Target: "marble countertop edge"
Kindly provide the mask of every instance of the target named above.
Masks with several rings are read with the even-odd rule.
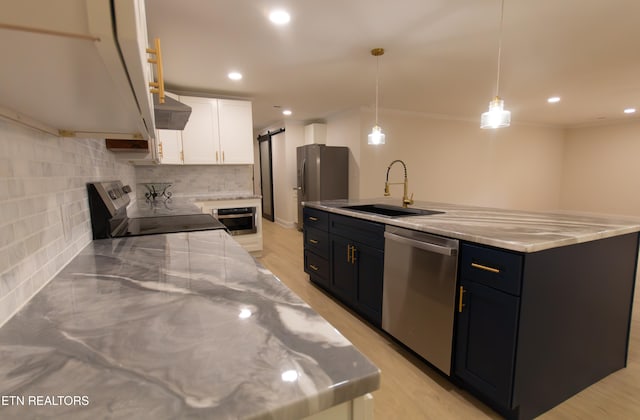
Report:
[[[312,397],[301,397],[285,406],[269,409],[250,418],[256,420],[287,419],[301,419],[321,412],[354,399],[353,395],[358,395],[362,396],[368,393],[374,392],[380,388],[381,371],[378,369],[377,373],[372,374],[350,380],[337,383],[319,392]]]
[[[305,206],[334,213],[399,227],[421,231],[519,252],[529,253],[632,233],[640,231],[640,218],[569,212],[539,212],[478,207],[443,203],[417,202],[409,207],[441,211],[445,213],[425,216],[408,216],[393,218],[343,208],[351,205],[384,203],[398,206],[397,200],[386,199],[349,200],[337,200],[305,202]]]

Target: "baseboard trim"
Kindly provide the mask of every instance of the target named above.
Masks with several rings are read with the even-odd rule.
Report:
[[[291,221],[287,221],[277,218],[275,219],[275,223],[276,223],[286,228],[294,228],[296,227],[296,223]]]

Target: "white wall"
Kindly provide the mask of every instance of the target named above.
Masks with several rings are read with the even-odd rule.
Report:
[[[562,188],[563,194],[561,204],[564,209],[600,213],[627,215],[640,217],[640,122],[636,121],[606,126],[573,129],[567,130]]]
[[[360,190],[360,181],[361,177],[360,164],[361,156],[360,152],[361,122],[361,113],[359,109],[353,109],[331,116],[327,125],[327,146],[345,146],[349,147],[349,198],[356,198],[361,197]]]
[[[134,168],[130,165],[117,162],[112,153],[106,150],[104,140],[55,137],[0,119],[0,325],[39,290],[83,248],[92,240],[86,183],[92,181],[119,179],[135,188]]]
[[[408,165],[409,193],[414,192],[414,200],[443,202],[517,209],[538,210],[558,209],[560,201],[564,146],[562,129],[514,125],[504,130],[490,131],[480,130],[478,122],[441,119],[415,113],[384,110],[380,113],[380,124],[388,137],[386,145],[372,146],[366,144],[366,136],[373,124],[373,114],[362,109],[358,114],[341,114],[328,119],[328,144],[350,146],[358,179],[351,179],[358,184],[350,190],[350,198],[374,198],[383,196],[386,169],[392,160],[401,159]],[[402,165],[395,164],[390,173],[390,182],[403,181]],[[392,197],[402,198],[402,185],[391,186]]]

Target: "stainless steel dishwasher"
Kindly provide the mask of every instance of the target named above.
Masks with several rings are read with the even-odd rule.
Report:
[[[387,225],[385,232],[384,279],[383,294],[382,328],[394,337],[446,374],[450,376],[455,305],[457,262],[459,241],[417,231],[400,228]]]

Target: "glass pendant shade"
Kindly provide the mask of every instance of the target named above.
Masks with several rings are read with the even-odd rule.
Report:
[[[368,135],[368,144],[370,145],[374,145],[385,144],[385,135],[382,131],[381,127],[377,125],[375,125],[372,129],[371,133],[369,134]]]
[[[382,130],[378,123],[379,81],[379,56],[384,54],[384,48],[375,48],[371,50],[371,55],[376,56],[376,79],[375,102],[375,123],[370,134],[368,134],[368,145],[376,145],[385,144],[385,135]]]
[[[481,117],[481,123],[480,127],[483,129],[492,129],[506,127],[510,126],[511,116],[510,111],[504,109],[504,101],[498,97],[495,97],[489,104],[489,111],[482,114]]]

